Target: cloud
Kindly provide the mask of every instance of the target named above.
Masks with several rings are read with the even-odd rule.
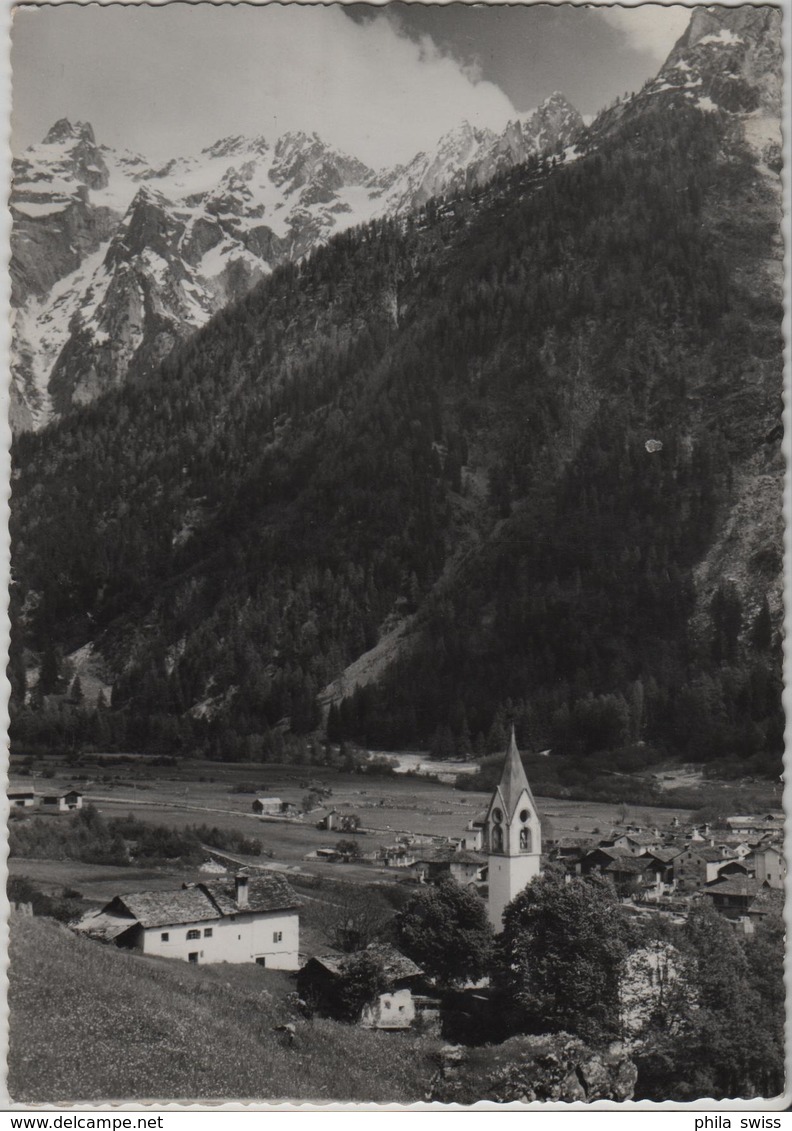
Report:
[[[650,55],[660,62],[664,62],[678,38],[682,35],[690,20],[691,8],[680,5],[650,4],[633,7],[619,6],[604,6],[600,9],[602,17],[625,37],[630,47]]]
[[[419,149],[432,147],[440,136],[466,118],[475,125],[502,128],[515,112],[510,100],[496,84],[482,81],[474,68],[442,52],[430,36],[411,38],[384,12],[359,22],[346,16],[340,5],[271,4],[267,6],[190,4],[136,5],[47,5],[18,12],[14,27],[14,125],[24,145],[40,139],[55,119],[63,116],[92,121],[98,139],[111,146],[127,146],[155,159],[195,151],[228,134],[262,135],[272,140],[289,130],[315,131],[324,139],[375,167],[409,160]]]

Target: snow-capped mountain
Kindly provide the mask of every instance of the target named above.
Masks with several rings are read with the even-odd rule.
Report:
[[[409,164],[378,174],[354,158],[334,150],[315,134],[286,133],[273,143],[262,137],[222,138],[195,157],[174,158],[158,169],[139,155],[97,144],[90,124],[63,119],[14,163],[12,261],[15,339],[11,397],[12,428],[36,427],[159,363],[177,341],[207,321],[213,313],[248,290],[279,263],[300,258],[335,232],[379,216],[406,213],[439,193],[483,184],[497,173],[541,152],[565,147],[583,123],[578,113],[556,92],[535,111],[519,117],[500,135],[464,123],[440,139],[433,153],[419,153]]]
[[[432,153],[419,153],[408,165],[395,168],[380,177],[388,210],[398,212],[407,211],[422,204],[435,195],[483,185],[497,174],[538,154],[567,146],[583,124],[581,116],[560,93],[555,92],[535,110],[519,116],[500,134],[488,129],[477,129],[465,122],[442,137]]]

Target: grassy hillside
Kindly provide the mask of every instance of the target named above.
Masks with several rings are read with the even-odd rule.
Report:
[[[227,1098],[408,1103],[423,1099],[435,1067],[430,1057],[435,1044],[427,1039],[373,1033],[328,1021],[296,1021],[297,1039],[293,1048],[285,1047],[273,1027],[292,1020],[285,998],[293,986],[286,974],[245,966],[191,967],[185,963],[136,956],[83,939],[47,920],[12,918],[9,979],[10,1035],[7,1088],[17,1102],[69,1102],[154,1098],[205,1100]]]

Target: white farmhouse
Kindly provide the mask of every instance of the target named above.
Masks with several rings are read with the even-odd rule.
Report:
[[[299,899],[283,877],[274,873],[251,878],[243,874],[222,880],[202,882],[171,891],[143,892],[117,896],[100,911],[83,919],[77,927],[91,937],[141,951],[145,954],[181,959],[193,963],[257,963],[274,969],[297,970],[299,965]]]
[[[62,794],[46,795],[42,796],[41,801],[41,806],[46,810],[61,812],[68,812],[83,808],[83,795],[78,791],[72,789]]]
[[[7,792],[7,798],[10,808],[29,808],[35,806],[36,796],[33,790],[9,790]]]

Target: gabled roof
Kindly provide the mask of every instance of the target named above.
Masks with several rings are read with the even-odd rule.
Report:
[[[658,843],[661,839],[659,835],[655,835],[644,833],[623,832],[614,835],[614,840],[622,839],[626,839],[636,844],[650,846]]]
[[[102,911],[100,912],[90,913],[76,924],[76,929],[99,941],[111,942],[126,930],[135,925],[135,920],[128,917],[123,917]]]
[[[652,858],[664,863],[668,863],[679,854],[676,848],[664,848],[651,849],[642,855]]]
[[[703,889],[706,894],[725,895],[757,896],[763,885],[753,877],[734,876],[727,879],[722,879],[708,885]]]
[[[206,892],[222,915],[237,914],[241,911],[262,912],[300,907],[300,899],[282,875],[274,873],[251,877],[248,883],[248,896],[247,905],[241,909],[235,900],[235,882],[233,877],[212,881],[202,882],[199,886]]]
[[[604,872],[641,874],[647,870],[649,866],[647,858],[642,858],[630,855],[631,856],[620,857],[613,860],[605,866]]]
[[[361,953],[369,954],[378,959],[382,966],[383,973],[389,984],[402,979],[418,977],[423,971],[411,960],[388,943],[372,943],[364,951],[354,955],[321,955],[310,959],[306,966],[314,962],[334,976],[342,975],[351,958],[359,957]]]
[[[104,910],[111,913],[120,908],[126,909],[133,918],[144,928],[161,927],[220,918],[218,910],[209,897],[199,886],[189,888],[166,891],[151,891],[119,896]]]
[[[366,949],[366,953],[370,954],[381,961],[385,975],[390,980],[395,980],[422,975],[422,970],[417,964],[388,943],[372,943]]]
[[[144,927],[162,927],[217,919],[229,915],[294,909],[301,905],[297,895],[283,877],[276,873],[249,878],[247,904],[240,907],[235,898],[234,878],[205,882],[185,888],[168,891],[156,891],[117,896],[104,910],[109,913],[125,910]]]
[[[603,854],[613,859],[622,859],[632,856],[630,850],[622,846],[617,847],[597,845],[590,849],[585,855],[584,859],[597,853]]]
[[[507,820],[511,820],[516,809],[523,791],[527,793],[534,810],[538,814],[538,809],[532,794],[517,747],[514,729],[512,726],[509,746],[500,781],[496,791],[502,802]]]
[[[732,859],[733,857],[725,856],[723,852],[717,848],[709,846],[702,848],[693,848],[691,849],[698,857],[706,862],[714,862]]]

